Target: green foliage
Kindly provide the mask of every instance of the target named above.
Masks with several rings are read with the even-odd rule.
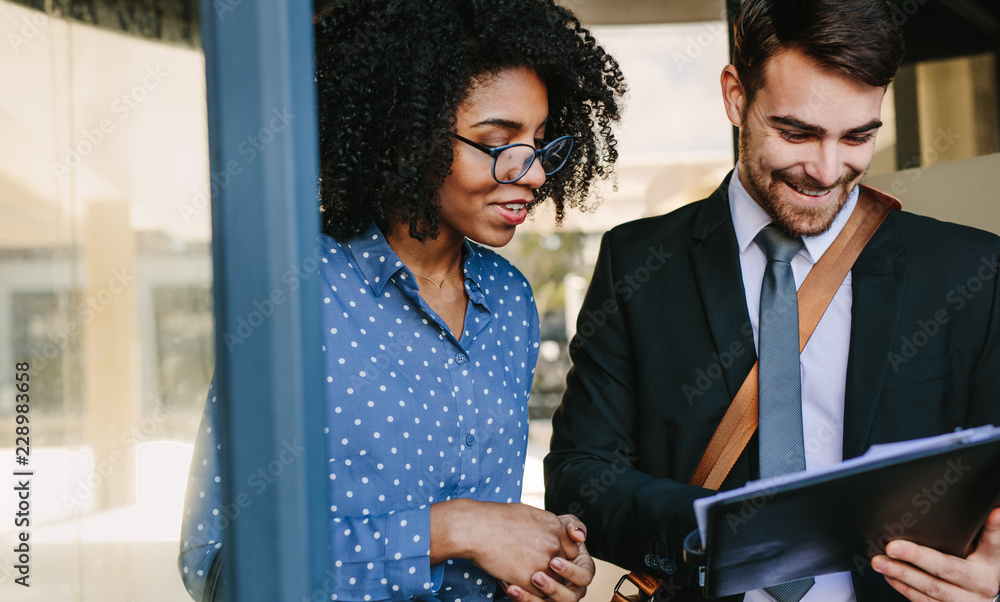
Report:
[[[586,233],[565,231],[552,234],[541,234],[525,232],[518,232],[510,243],[499,251],[513,263],[525,276],[532,286],[539,313],[542,317],[548,312],[563,313],[565,306],[564,279],[567,274],[574,273],[589,276],[592,267],[585,264],[583,254]]]

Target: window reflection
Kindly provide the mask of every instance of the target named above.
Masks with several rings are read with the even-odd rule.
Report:
[[[11,294],[11,312],[13,356],[18,359],[29,358],[35,378],[31,388],[33,398],[32,411],[55,414],[67,412],[80,406],[80,391],[68,381],[74,381],[72,361],[80,355],[80,338],[61,336],[63,310],[59,301],[66,305],[75,305],[80,297],[79,291],[69,291],[63,296],[54,291],[43,292],[16,292]],[[14,414],[13,397],[4,400],[4,414],[8,416]],[[42,439],[35,443],[44,443]]]
[[[154,288],[152,294],[156,325],[155,340],[157,344],[156,362],[158,371],[159,387],[163,393],[159,403],[165,406],[190,406],[194,402],[198,402],[208,388],[211,378],[211,368],[214,364],[212,308],[212,300],[210,287],[186,287]],[[196,409],[200,410],[200,403],[195,403]]]
[[[35,9],[49,3],[0,1],[0,27],[5,33],[0,49],[0,124],[9,143],[0,148],[0,430],[0,486],[11,492],[11,467],[15,467],[14,362],[30,363],[30,463],[25,467],[32,472],[30,525],[14,526],[17,499],[0,494],[0,548],[13,549],[22,530],[30,533],[30,590],[13,582],[19,576],[9,553],[0,557],[0,599],[112,600],[177,601],[189,599],[175,569],[180,520],[191,448],[214,360],[211,295],[210,216],[200,193],[209,186],[204,61],[197,44],[196,1],[184,0],[165,12],[90,2],[61,3],[71,22]]]

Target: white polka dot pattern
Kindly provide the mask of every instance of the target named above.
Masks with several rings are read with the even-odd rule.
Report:
[[[325,255],[321,266],[327,413],[326,435],[329,464],[330,537],[334,564],[329,574],[339,600],[405,600],[433,594],[443,601],[492,599],[497,581],[467,561],[455,560],[431,567],[429,563],[429,504],[460,497],[499,502],[519,501],[527,440],[528,401],[538,350],[538,317],[529,285],[515,268],[494,252],[467,242],[464,247],[465,285],[469,300],[462,337],[457,341],[437,314],[419,297],[417,283],[373,225],[364,235],[343,243],[323,236]],[[204,452],[218,446],[199,440],[194,458],[207,455],[208,467],[194,460],[184,534],[193,533],[182,548],[181,567],[186,583],[204,586],[192,573],[208,568],[195,550],[202,550],[205,536],[222,539],[216,529],[205,535],[190,524],[209,522],[220,495],[212,455]],[[191,499],[191,489],[209,489],[208,499]]]

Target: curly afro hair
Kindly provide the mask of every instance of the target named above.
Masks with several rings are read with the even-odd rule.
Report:
[[[373,219],[384,231],[393,224],[409,224],[409,235],[421,241],[438,236],[439,189],[450,171],[453,154],[452,132],[457,108],[476,79],[520,66],[535,69],[547,86],[549,101],[548,131],[554,136],[570,134],[576,138],[570,163],[534,192],[537,201],[552,200],[560,222],[566,206],[583,208],[595,176],[606,179],[617,158],[616,142],[610,126],[620,119],[620,102],[627,88],[617,62],[601,48],[571,12],[549,0],[344,0],[320,11],[315,20],[319,125],[321,210],[324,232],[342,239],[361,233]]]

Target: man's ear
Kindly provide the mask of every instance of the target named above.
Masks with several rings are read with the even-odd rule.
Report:
[[[737,73],[736,68],[732,65],[727,65],[723,70],[721,76],[721,86],[725,110],[730,121],[737,127],[741,127],[746,103],[746,95]]]

